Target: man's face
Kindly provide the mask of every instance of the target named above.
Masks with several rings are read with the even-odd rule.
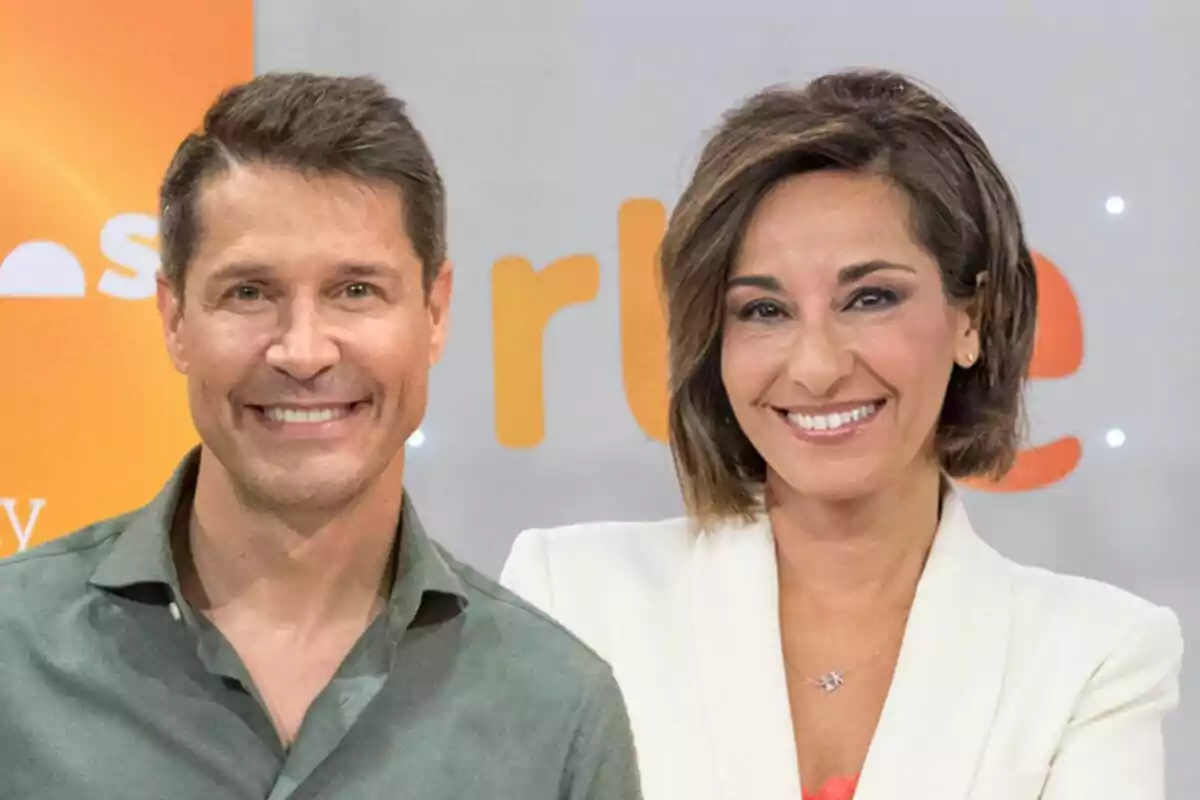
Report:
[[[200,232],[181,297],[166,282],[159,282],[158,302],[171,359],[187,380],[192,417],[202,440],[244,500],[268,509],[324,511],[350,502],[385,472],[399,480],[405,443],[424,417],[429,370],[443,351],[452,281],[450,265],[445,263],[427,295],[422,283],[422,265],[406,232],[402,198],[395,186],[371,184],[346,175],[307,176],[286,168],[250,164],[220,175],[202,188],[197,207]]]

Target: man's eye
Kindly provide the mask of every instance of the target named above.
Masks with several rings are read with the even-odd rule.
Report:
[[[232,295],[235,299],[242,301],[254,301],[262,298],[262,288],[255,285],[247,284],[243,284],[234,288]]]
[[[345,294],[354,299],[370,297],[376,293],[372,285],[358,282],[349,284],[345,288]]]

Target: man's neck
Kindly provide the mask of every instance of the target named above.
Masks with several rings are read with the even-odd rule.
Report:
[[[240,498],[215,457],[202,457],[192,508],[176,541],[176,559],[182,589],[190,604],[215,621],[253,616],[278,627],[313,633],[332,626],[368,624],[387,601],[394,576],[394,552],[403,497],[395,488],[401,485],[402,464],[395,466],[346,507],[307,517],[303,523],[265,508],[249,508]]]

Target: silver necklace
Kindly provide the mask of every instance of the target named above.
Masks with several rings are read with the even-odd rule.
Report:
[[[857,664],[845,669],[834,669],[817,677],[804,677],[806,683],[822,690],[828,694],[835,692],[845,684],[845,675],[868,665],[881,655],[886,648],[885,645],[870,656]]]
[[[869,656],[856,664],[844,669],[833,669],[821,675],[815,677],[805,676],[804,680],[808,684],[822,690],[827,694],[835,692],[845,684],[846,675],[871,664],[892,644],[894,637],[898,635],[902,637],[906,627],[909,609],[905,609],[904,618],[905,625],[901,625],[900,630],[889,636],[879,648]]]

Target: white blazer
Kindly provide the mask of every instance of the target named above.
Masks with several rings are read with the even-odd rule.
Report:
[[[912,607],[893,681],[860,778],[855,800],[1156,800],[1165,797],[1162,719],[1177,704],[1183,642],[1175,614],[1108,585],[1017,565],[999,555],[975,534],[958,495],[951,492]],[[503,583],[561,622],[610,663],[625,695],[638,751],[645,800],[797,800],[801,792],[781,647],[774,543],[765,518],[752,525],[733,524],[695,535],[684,518],[648,523],[602,523],[526,531],[518,537],[501,577]]]

